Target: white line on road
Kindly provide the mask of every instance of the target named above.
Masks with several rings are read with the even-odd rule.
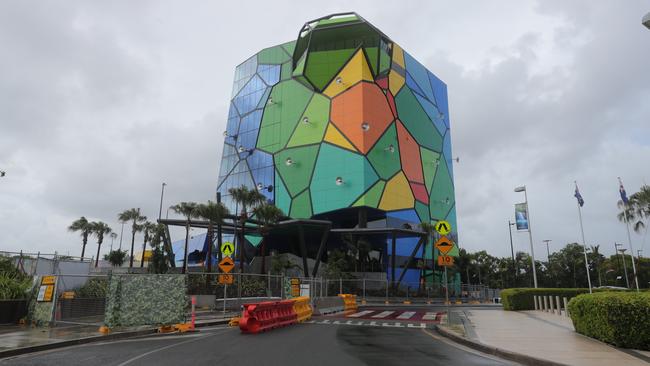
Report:
[[[437,313],[435,312],[426,312],[424,316],[423,315],[422,320],[435,320],[437,315]]]
[[[177,343],[158,348],[153,350],[134,357],[123,362],[116,366],[124,366],[129,364],[137,360],[157,352],[184,344],[196,341],[197,340],[202,339],[216,335],[223,332],[213,332],[203,337],[199,337],[187,340],[187,341]],[[224,331],[229,329],[225,328]]]
[[[406,311],[408,312],[404,312],[395,318],[399,319],[404,320],[406,319],[409,319],[416,313],[413,311]]]
[[[347,317],[358,318],[356,317],[361,317],[365,315],[370,314],[374,312],[373,310],[365,310],[367,311],[363,311],[352,314],[347,316]]]
[[[394,311],[384,311],[371,317],[372,318],[384,318],[394,313]]]

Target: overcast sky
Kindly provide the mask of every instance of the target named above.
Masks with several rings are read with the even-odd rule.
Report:
[[[165,207],[180,201],[204,201],[214,197],[234,67],[262,48],[295,39],[303,22],[331,13],[355,10],[423,63],[448,85],[453,152],[461,160],[455,167],[455,177],[460,247],[506,256],[510,253],[507,220],[513,217],[513,204],[524,198],[512,188],[525,183],[528,188],[535,250],[539,259],[547,258],[542,239],[552,239],[551,251],[580,238],[573,182],[577,180],[586,202],[583,211],[587,244],[600,244],[606,253],[613,253],[613,242],[627,243],[625,227],[616,220],[618,194],[617,175],[622,177],[629,195],[650,179],[650,32],[639,23],[650,7],[647,1],[408,1],[79,1],[0,1],[0,169],[8,173],[0,182],[0,249],[80,254],[80,237],[65,230],[79,216],[105,221],[119,233],[118,212],[136,206],[152,219],[157,217],[161,182],[166,182]],[[514,232],[515,250],[529,251],[528,235]],[[632,234],[635,250],[643,247],[643,235]],[[646,255],[650,255],[650,244],[645,244]]]

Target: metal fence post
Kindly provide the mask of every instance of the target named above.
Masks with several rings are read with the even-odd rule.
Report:
[[[560,298],[559,295],[556,295],[556,300],[555,298],[556,302],[558,311],[558,315],[562,316],[562,310],[560,302]]]
[[[389,286],[389,282],[390,281],[386,280],[386,296],[385,303],[388,303],[388,296]]]
[[[363,278],[363,298],[364,302],[366,299],[366,295],[365,297],[366,291],[366,280],[367,279]]]
[[[268,286],[267,297],[272,297],[271,282],[271,272],[269,271],[267,275],[267,284]]]
[[[342,294],[343,293],[342,288],[342,278],[339,278],[339,294]]]
[[[565,316],[569,317],[570,315],[569,316],[568,302],[566,297],[563,297],[563,301],[565,310]]]
[[[225,315],[226,310],[227,292],[227,284],[224,284],[224,291],[223,308],[223,312]]]
[[[535,295],[533,296],[534,304],[534,310],[538,311],[538,299],[537,295]]]

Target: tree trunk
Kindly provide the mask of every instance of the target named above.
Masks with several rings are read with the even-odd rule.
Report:
[[[143,244],[143,248],[141,258],[141,263],[140,268],[143,268],[145,259],[145,255],[147,240],[146,236]]]
[[[132,228],[132,237],[131,248],[130,263],[129,268],[131,268],[133,267],[134,255],[134,243],[136,231],[135,222]]]
[[[102,240],[98,240],[98,245],[97,254],[95,262],[95,268],[99,267],[98,266],[98,261],[100,254],[100,250],[102,242]]]
[[[214,230],[212,221],[209,221],[207,235],[208,246],[207,251],[207,271],[209,274],[212,270],[212,258],[213,236],[213,232]]]
[[[84,235],[82,242],[82,249],[81,256],[80,260],[83,261],[84,256],[85,252],[85,248],[87,244],[87,235]]]
[[[246,213],[244,210],[242,213],[242,221],[240,237],[239,249],[240,269],[240,273],[244,273],[244,249],[245,233],[244,235],[246,217]]]

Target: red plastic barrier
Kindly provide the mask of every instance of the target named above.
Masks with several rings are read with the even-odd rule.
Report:
[[[243,304],[244,309],[239,324],[240,330],[245,333],[257,333],[271,329],[277,325],[277,309],[276,302],[263,302],[255,304]]]
[[[280,326],[284,326],[297,323],[297,315],[293,308],[294,300],[284,300],[276,303],[276,306],[278,310],[277,325]]]

